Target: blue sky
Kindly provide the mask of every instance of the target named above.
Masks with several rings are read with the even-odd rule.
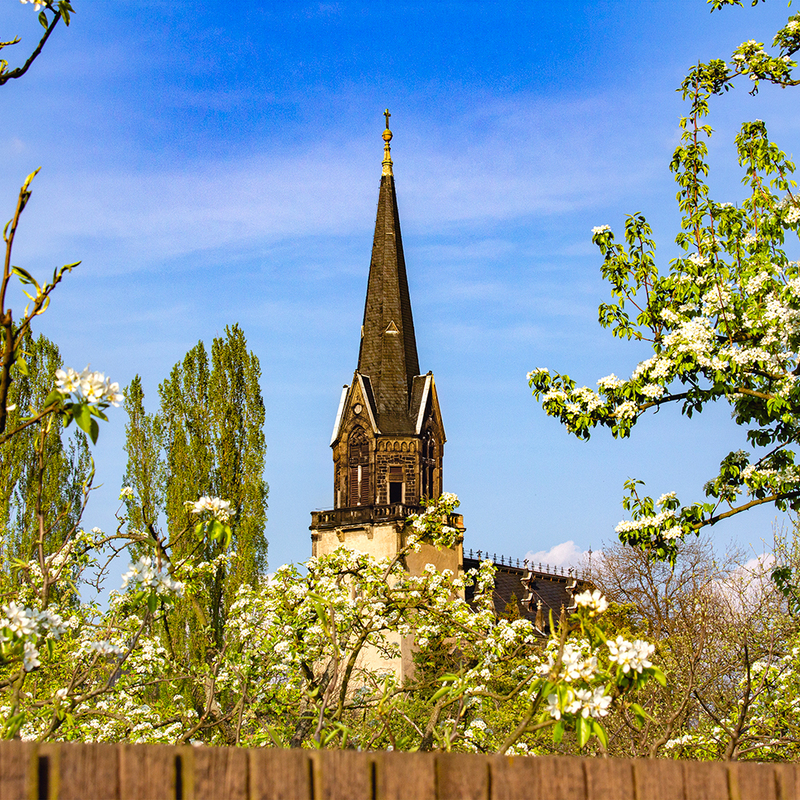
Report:
[[[613,540],[625,478],[642,477],[655,494],[676,489],[685,501],[696,500],[723,455],[745,443],[723,407],[689,421],[667,408],[638,424],[631,441],[617,442],[601,431],[587,444],[571,439],[531,399],[525,373],[539,365],[562,371],[589,385],[610,372],[627,376],[646,352],[613,339],[597,325],[597,305],[607,297],[589,230],[603,223],[621,231],[625,214],[642,210],[653,223],[663,265],[671,255],[678,220],[668,165],[683,107],[675,89],[693,62],[727,54],[745,38],[768,42],[787,15],[783,1],[713,14],[702,0],[389,3],[77,2],[72,27],[58,30],[25,79],[0,87],[0,217],[9,218],[24,175],[42,166],[18,239],[15,262],[42,276],[59,264],[84,259],[58,292],[39,329],[58,342],[68,365],[101,369],[125,386],[138,372],[151,402],[170,367],[200,339],[209,341],[239,321],[261,362],[267,415],[270,567],[308,557],[310,511],[332,505],[332,465],[328,444],[339,395],[355,369],[382,155],[383,108],[390,107],[396,182],[422,371],[435,373],[447,432],[444,487],[461,495],[469,547],[519,557],[572,541],[577,551]],[[713,104],[712,188],[720,201],[741,196],[731,140],[741,120],[764,118],[775,141],[795,156],[800,120],[793,96],[769,89],[752,99],[743,86]],[[124,412],[117,410],[95,450],[100,482],[85,523],[110,528],[124,465]],[[32,7],[1,0],[0,39],[22,36],[13,66],[40,33]],[[746,546],[770,539],[775,513],[762,509],[717,529],[719,542],[735,538]]]

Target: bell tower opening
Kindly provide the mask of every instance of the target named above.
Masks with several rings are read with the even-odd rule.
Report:
[[[356,428],[350,435],[348,446],[349,485],[349,506],[353,507],[363,505],[369,505],[371,500],[371,492],[369,446],[369,442],[362,428]]]

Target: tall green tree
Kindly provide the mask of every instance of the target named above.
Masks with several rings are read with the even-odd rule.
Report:
[[[129,503],[132,528],[155,537],[158,526],[165,526],[174,560],[212,563],[224,556],[224,544],[195,531],[187,503],[208,495],[230,501],[232,545],[236,558],[208,572],[207,584],[188,601],[176,604],[167,633],[173,650],[201,657],[206,646],[222,647],[227,610],[241,584],[253,585],[267,567],[267,542],[264,534],[268,488],[263,476],[266,447],[263,431],[265,412],[259,384],[261,371],[257,357],[248,350],[245,336],[239,325],[233,325],[212,342],[210,362],[204,343],[197,343],[159,386],[160,409],[154,414],[146,414],[141,380],[137,375],[126,392],[128,465],[124,482],[135,491]]]
[[[70,437],[65,433],[63,416],[49,415],[37,423],[25,428],[0,448],[0,529],[2,533],[2,557],[4,572],[8,575],[10,565],[17,560],[28,561],[36,557],[41,533],[44,554],[48,555],[58,550],[79,522],[85,497],[84,487],[92,468],[86,436],[77,429]],[[57,345],[42,335],[34,337],[28,329],[23,335],[19,344],[28,368],[18,372],[9,390],[8,425],[11,430],[19,427],[28,416],[47,405],[47,398],[55,384],[55,373],[63,364]]]

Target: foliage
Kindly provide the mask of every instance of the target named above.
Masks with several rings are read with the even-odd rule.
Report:
[[[37,500],[44,511],[44,524],[47,531],[47,556],[62,545],[81,513],[84,499],[83,487],[90,475],[91,461],[86,437],[76,431],[67,442],[63,432],[63,421],[57,416],[51,415],[37,424],[24,429],[0,449],[0,518],[2,522],[4,549],[2,555],[4,572],[8,574],[17,560],[26,562],[33,557],[38,537],[37,524]],[[56,371],[63,366],[58,347],[44,336],[34,338],[29,329],[22,338],[20,346],[26,360],[27,370],[17,375],[9,390],[9,425],[15,429],[27,415],[32,414],[43,404],[52,387]]]
[[[677,201],[683,219],[676,241],[682,252],[664,271],[657,266],[651,228],[640,212],[627,217],[622,243],[606,224],[593,229],[593,240],[604,258],[601,272],[611,287],[611,302],[600,305],[598,321],[616,337],[648,342],[654,353],[623,380],[612,374],[599,380],[597,391],[580,385],[567,375],[540,368],[529,373],[529,383],[543,407],[577,437],[587,439],[596,426],[609,428],[614,437],[627,437],[643,414],[669,403],[678,404],[688,417],[700,412],[708,402],[727,402],[737,423],[747,428],[747,439],[755,454],[736,449],[722,459],[719,474],[705,484],[706,500],[685,505],[671,492],[657,499],[639,494],[640,481],[629,480],[624,505],[633,517],[616,527],[622,541],[648,549],[657,559],[675,559],[679,539],[727,517],[768,502],[781,510],[800,508],[799,470],[792,447],[800,437],[800,267],[785,251],[786,240],[793,242],[800,228],[800,200],[795,193],[794,164],[770,139],[763,121],[744,122],[734,142],[748,195],[740,204],[712,200],[708,183],[707,142],[713,131],[705,122],[711,97],[729,90],[740,76],[749,76],[754,94],[762,81],[784,86],[795,85],[793,56],[800,47],[800,13],[795,13],[775,35],[773,56],[754,40],[739,45],[728,62],[717,59],[693,68],[680,88],[690,108],[681,122],[682,136],[669,165],[678,185]],[[715,0],[715,8],[732,3]]]
[[[651,684],[634,698],[649,714],[645,724],[639,728],[623,713],[613,713],[608,720],[610,754],[621,757],[674,756],[701,758],[752,758],[766,761],[780,752],[796,754],[800,740],[792,740],[777,716],[767,713],[776,686],[772,679],[793,670],[798,662],[792,646],[798,629],[769,576],[769,556],[747,560],[739,551],[730,551],[718,559],[707,536],[684,543],[673,565],[652,561],[644,551],[621,544],[604,550],[602,558],[594,561],[592,579],[611,601],[606,623],[626,636],[640,635],[654,642],[656,649],[653,661],[663,669],[667,679],[666,686]],[[769,667],[763,682],[757,674],[760,665]]]
[[[599,594],[579,596],[575,615],[562,617],[545,649],[529,621],[497,619],[492,606],[493,566],[487,561],[465,579],[477,583],[474,608],[463,600],[464,579],[429,567],[416,577],[406,571],[403,560],[423,542],[451,547],[455,531],[446,523],[458,500],[447,494],[408,522],[403,549],[393,558],[377,559],[345,549],[306,562],[304,572],[293,566],[281,567],[271,579],[241,586],[228,616],[223,647],[207,651],[205,663],[189,664],[169,646],[169,606],[182,596],[192,601],[223,564],[236,561],[230,552],[225,562],[198,564],[171,558],[169,542],[150,539],[151,555],[141,557],[126,573],[122,592],[113,592],[107,612],[82,602],[67,619],[58,611],[36,612],[34,594],[20,594],[3,608],[4,660],[0,673],[6,734],[38,739],[167,742],[200,741],[225,744],[527,752],[546,737],[574,737],[576,747],[605,747],[604,717],[614,705],[626,705],[629,693],[664,675],[649,660],[653,647],[642,641],[607,640],[596,620],[604,606]],[[400,685],[395,667],[403,639],[412,640],[422,660],[448,642],[459,648],[456,671],[428,673],[426,679]],[[204,522],[203,530],[230,534],[226,504],[208,498],[192,506]],[[80,531],[74,539],[80,546],[63,552],[65,563],[80,553],[79,570],[97,566],[87,549],[102,550],[104,542]]]
[[[176,604],[172,614],[172,648],[203,659],[206,647],[223,647],[225,619],[240,585],[252,585],[266,569],[267,542],[265,536],[267,486],[263,478],[266,447],[263,432],[265,411],[259,385],[260,369],[257,357],[248,351],[245,336],[238,324],[226,328],[225,337],[213,339],[210,364],[202,341],[190,351],[159,387],[160,409],[154,416],[145,413],[141,380],[137,375],[128,389],[126,403],[129,416],[127,435],[128,468],[124,481],[132,491],[126,495],[133,533],[161,537],[156,531],[162,514],[166,521],[168,547],[179,563],[219,563],[219,568],[209,575],[201,599],[198,585],[191,610],[184,601]],[[187,506],[187,498],[225,497],[229,508],[231,536],[237,558],[228,559],[225,552],[227,542],[213,536],[200,524],[187,527],[192,511]],[[212,636],[207,640],[201,629],[209,627]],[[178,632],[189,630],[188,638]]]

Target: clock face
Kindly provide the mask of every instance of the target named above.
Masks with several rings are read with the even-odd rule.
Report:
[[[359,403],[355,405],[353,411],[354,409],[355,414],[359,414],[363,411],[363,406]]]

